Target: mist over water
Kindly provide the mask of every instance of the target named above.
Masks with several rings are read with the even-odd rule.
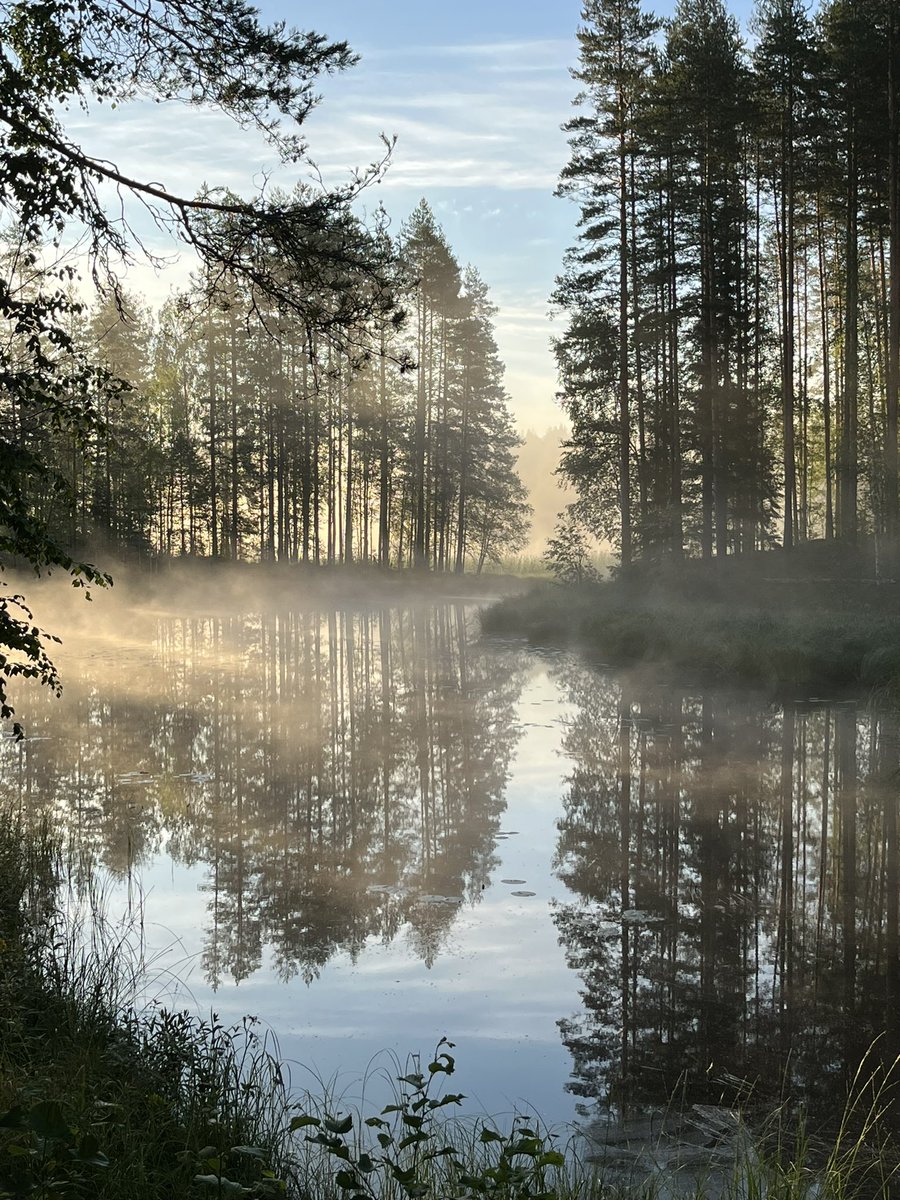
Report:
[[[262,599],[241,583],[234,592],[217,585],[193,600],[163,582],[138,605],[139,586],[97,599],[92,622],[77,630],[51,591],[37,597],[40,618],[47,626],[73,628],[58,655],[66,686],[61,702],[34,688],[15,697],[29,737],[0,745],[0,799],[37,821],[47,815],[64,839],[76,889],[93,873],[110,878],[110,904],[135,917],[143,934],[154,996],[236,1018],[251,1011],[275,1031],[285,1057],[351,1089],[380,1050],[428,1052],[442,1034],[458,1043],[459,1089],[495,1113],[527,1100],[552,1121],[605,1108],[634,1113],[661,1108],[679,1087],[691,1101],[730,1102],[753,1086],[761,1097],[786,1092],[827,1113],[874,1035],[886,1060],[897,1051],[898,847],[892,833],[900,741],[896,716],[844,701],[772,705],[737,692],[701,692],[593,669],[572,657],[481,638],[477,603],[429,598],[336,604],[326,593],[299,605],[280,593]],[[298,1065],[297,1085],[312,1081]]]

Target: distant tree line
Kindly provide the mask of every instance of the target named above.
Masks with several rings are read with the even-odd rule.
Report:
[[[829,0],[810,14],[801,0],[758,0],[748,45],[721,0],[682,0],[665,23],[643,12],[637,0],[588,0],[581,15],[578,112],[568,124],[571,154],[558,188],[580,208],[577,242],[568,254],[554,298],[568,318],[556,343],[561,395],[573,429],[564,454],[564,472],[579,490],[569,524],[613,539],[623,560],[694,554],[709,558],[782,544],[788,550],[812,538],[876,541],[889,562],[898,533],[898,393],[900,389],[900,8],[890,0]]]
[[[397,261],[399,305],[387,319],[362,321],[339,341],[328,335],[326,310],[316,325],[287,312],[249,280],[224,272],[197,274],[190,289],[152,313],[137,297],[108,295],[74,321],[73,335],[97,367],[130,386],[119,394],[106,389],[96,421],[87,432],[46,423],[41,413],[0,402],[3,434],[52,467],[33,480],[30,499],[57,541],[76,550],[98,542],[145,554],[324,563],[364,561],[448,570],[479,569],[525,542],[529,511],[515,467],[516,436],[491,321],[496,311],[475,268],[461,268],[427,204],[422,201],[393,244],[382,229],[381,261]]]
[[[60,679],[23,595],[4,590],[3,572],[10,563],[67,572],[75,585],[109,583],[109,576],[87,560],[87,545],[100,539],[141,551],[338,560],[370,552],[382,561],[478,565],[515,540],[524,517],[511,470],[511,441],[486,296],[478,279],[406,273],[391,237],[359,217],[361,194],[382,176],[391,152],[327,187],[309,153],[303,125],[319,101],[321,80],[350,69],[358,60],[347,44],[277,23],[266,26],[249,0],[155,0],[150,9],[119,0],[40,4],[1,0],[0,201],[5,252],[0,256],[0,720],[13,716],[7,683],[24,675],[59,690]],[[264,184],[246,198],[215,184],[185,195],[158,180],[128,173],[93,149],[94,120],[72,129],[68,113],[98,114],[136,101],[161,104],[169,115],[202,107],[255,133],[275,162],[308,181],[288,192]],[[197,258],[199,275],[191,294],[151,320],[123,291],[122,264],[158,261],[142,239],[142,228],[179,240]],[[408,301],[418,317],[419,369],[428,376],[413,400],[396,379],[378,375],[384,353],[412,367],[399,334]],[[454,260],[432,221],[435,263]],[[81,274],[109,299],[94,314]],[[429,263],[429,239],[423,226],[418,235]]]

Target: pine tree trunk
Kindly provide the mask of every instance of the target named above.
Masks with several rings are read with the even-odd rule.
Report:
[[[846,225],[846,273],[844,331],[844,380],[842,414],[842,431],[839,466],[840,478],[840,528],[842,540],[854,545],[857,539],[858,417],[859,353],[858,329],[859,277],[858,248],[858,191],[855,131],[852,126],[848,138],[847,171],[848,180]]]
[[[627,567],[632,559],[631,490],[630,480],[631,436],[629,401],[628,340],[628,268],[629,248],[627,214],[627,163],[625,133],[625,102],[621,92],[618,98],[619,137],[618,141],[619,169],[619,323],[618,327],[619,379],[619,414],[620,420],[619,443],[621,546],[621,564]]]
[[[889,6],[888,72],[889,178],[889,218],[890,234],[887,361],[886,382],[885,504],[889,562],[888,573],[895,578],[898,568],[898,401],[900,397],[900,16],[893,2]]]

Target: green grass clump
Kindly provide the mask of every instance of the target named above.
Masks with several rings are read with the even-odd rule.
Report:
[[[68,921],[57,903],[58,857],[48,834],[28,835],[4,823],[0,838],[0,1196],[170,1197],[200,1195],[212,1185],[197,1183],[199,1176],[215,1176],[214,1194],[227,1194],[226,1180],[247,1196],[283,1195],[281,1176],[287,1142],[287,1097],[277,1064],[247,1021],[235,1029],[160,1009],[139,1012],[135,1002],[140,973],[124,941],[105,924],[96,905],[88,923]]]

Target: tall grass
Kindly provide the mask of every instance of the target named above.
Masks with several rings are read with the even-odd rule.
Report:
[[[96,894],[83,917],[76,917],[59,902],[60,858],[46,830],[26,834],[3,821],[0,844],[0,1196],[176,1197],[195,1193],[197,1175],[211,1172],[261,1196],[278,1179],[288,1142],[288,1095],[278,1062],[250,1021],[234,1028],[139,1003],[142,965],[131,936],[107,922]]]

